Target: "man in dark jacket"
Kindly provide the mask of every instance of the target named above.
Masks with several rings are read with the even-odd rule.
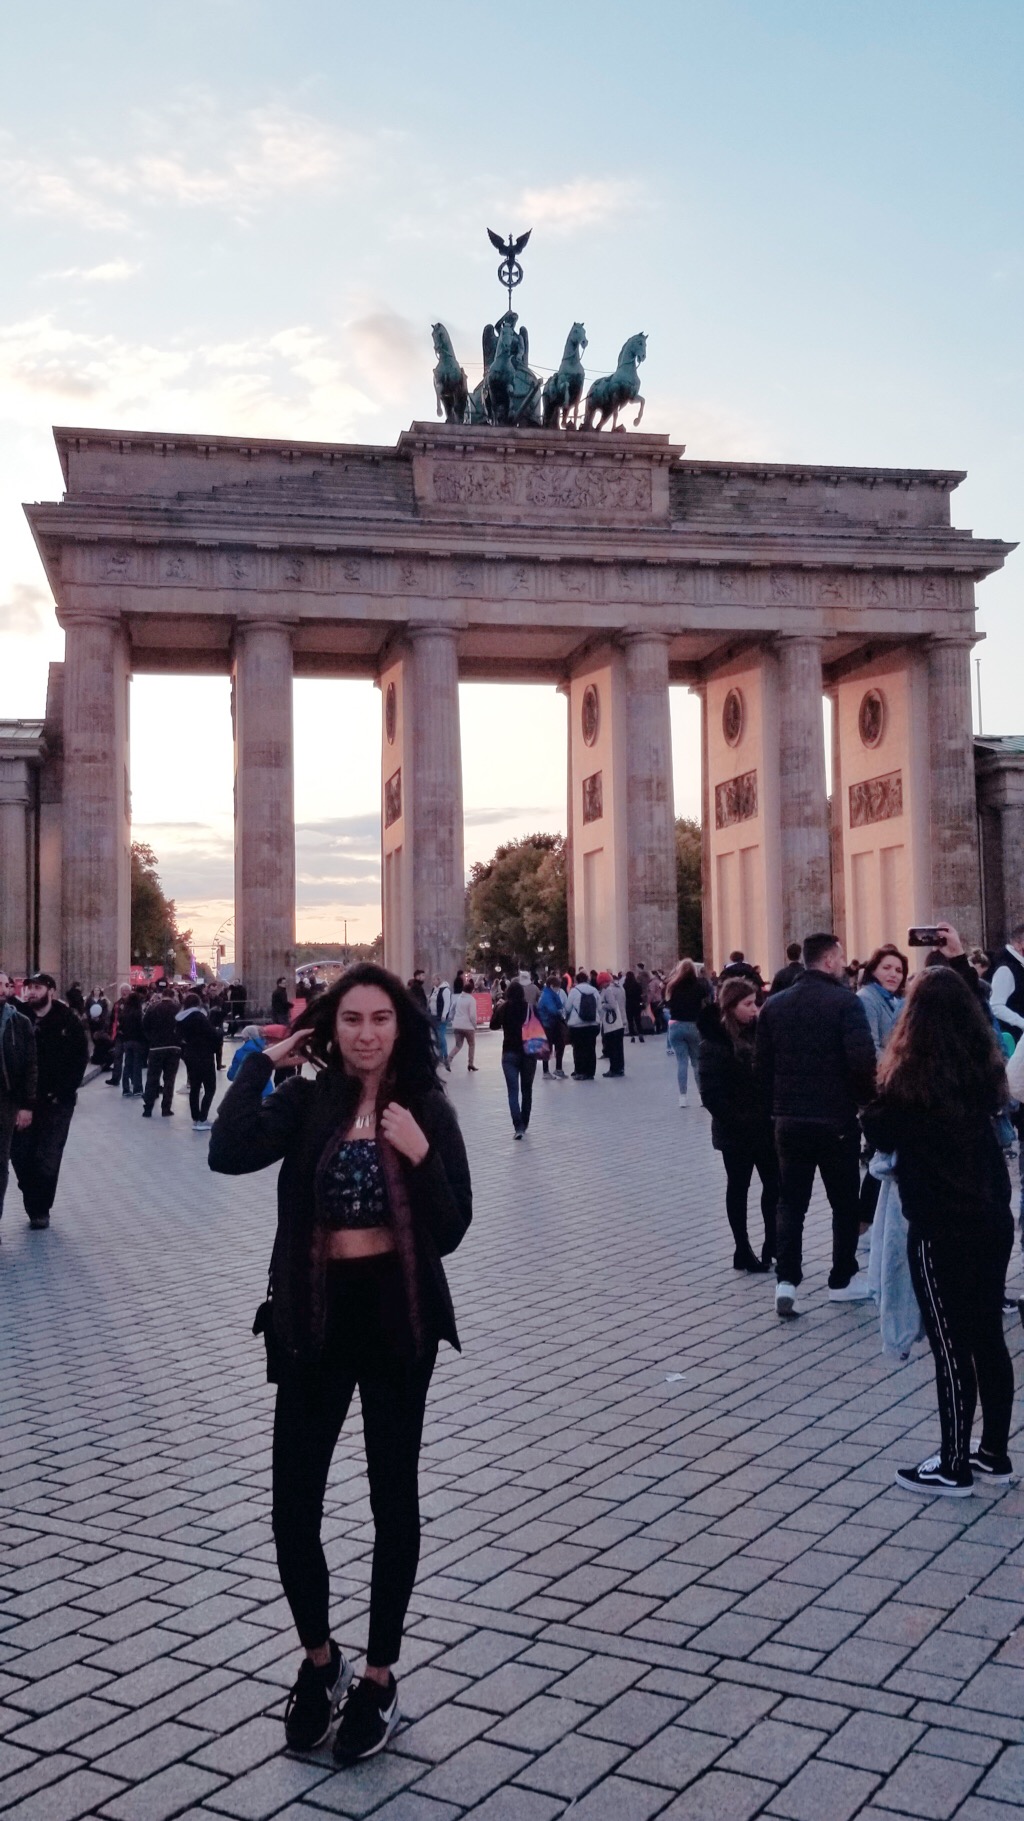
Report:
[[[9,1175],[10,1152],[15,1131],[28,1129],[32,1122],[37,1086],[37,1070],[35,1040],[32,1024],[17,1005],[13,979],[0,969],[0,1216],[2,1212]]]
[[[796,1314],[796,1290],[802,1279],[802,1232],[816,1171],[820,1171],[833,1216],[833,1266],[828,1280],[830,1301],[857,1301],[870,1295],[865,1281],[857,1282],[859,1166],[858,1108],[870,1101],[874,1090],[875,1052],[864,1008],[844,984],[844,951],[832,933],[808,936],[803,945],[805,971],[790,988],[769,998],[757,1022],[756,1069],[773,1116],[780,1169],[776,1307],[780,1317]]]
[[[278,978],[271,996],[271,1021],[276,1024],[282,1024],[286,1026],[290,1024],[292,1015],[286,977],[282,976]]]
[[[804,971],[801,957],[802,953],[801,943],[790,943],[786,949],[787,962],[773,977],[769,991],[773,995],[785,990],[794,984]]]
[[[36,1102],[31,1123],[15,1131],[10,1156],[32,1230],[47,1229],[58,1183],[61,1161],[88,1056],[88,1041],[83,1025],[67,1005],[56,997],[56,981],[47,973],[35,973],[24,982],[25,1010],[34,1027],[37,1068]]]
[[[176,1024],[178,1005],[172,993],[164,992],[152,997],[143,1014],[142,1025],[144,1038],[149,1047],[147,1075],[144,1092],[143,1118],[150,1118],[156,1100],[162,1089],[162,1117],[173,1116],[173,1092],[181,1051],[180,1031]]]

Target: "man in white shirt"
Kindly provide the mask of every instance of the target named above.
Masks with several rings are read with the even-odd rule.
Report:
[[[600,997],[585,971],[581,970],[577,974],[575,983],[567,997],[566,1023],[574,1060],[573,1080],[594,1080],[596,1072],[597,1041],[600,1029]]]

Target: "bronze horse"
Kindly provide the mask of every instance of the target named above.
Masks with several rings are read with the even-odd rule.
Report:
[[[585,373],[580,354],[589,345],[583,324],[575,322],[567,338],[561,363],[557,371],[548,378],[544,385],[542,395],[543,425],[545,429],[555,427],[568,428],[570,423],[576,428],[585,377]]]
[[[583,426],[584,430],[599,429],[611,418],[613,431],[618,428],[617,420],[619,411],[630,402],[639,401],[640,409],[634,421],[634,427],[638,426],[642,419],[645,401],[640,392],[638,367],[647,355],[647,333],[638,333],[630,338],[620,351],[615,374],[594,381],[587,394]]]
[[[443,416],[447,423],[464,423],[468,410],[468,385],[465,371],[457,361],[448,332],[443,324],[437,322],[432,328],[433,347],[438,358],[433,374],[438,417]]]

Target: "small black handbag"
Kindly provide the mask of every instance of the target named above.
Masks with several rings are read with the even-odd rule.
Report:
[[[257,1308],[251,1329],[254,1336],[263,1335],[266,1355],[266,1370],[267,1382],[275,1385],[280,1382],[282,1360],[280,1345],[274,1331],[272,1278],[268,1278],[267,1297]]]

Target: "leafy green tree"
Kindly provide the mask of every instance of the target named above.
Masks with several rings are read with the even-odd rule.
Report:
[[[568,955],[568,942],[564,840],[560,835],[534,834],[500,845],[491,860],[474,864],[467,889],[467,937],[469,953],[475,965],[532,966],[542,957],[564,962]]]
[[[698,960],[703,959],[702,887],[702,825],[694,818],[678,817],[675,823],[678,905],[679,955]]]
[[[178,930],[175,903],[164,894],[159,875],[157,858],[149,844],[134,841],[131,845],[131,952],[133,961],[142,965],[166,965],[173,949],[175,972],[188,972],[192,932]]]

